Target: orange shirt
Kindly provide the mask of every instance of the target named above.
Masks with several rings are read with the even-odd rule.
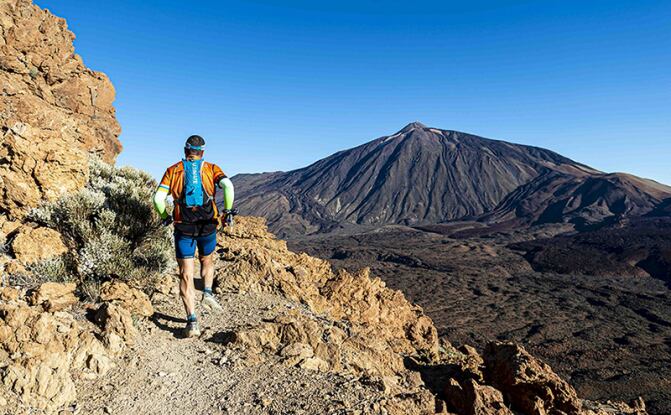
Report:
[[[175,202],[175,206],[173,214],[174,222],[181,223],[180,204],[176,202],[181,199],[184,186],[184,167],[181,161],[169,166],[164,174],[159,186],[169,192]],[[203,161],[201,168],[201,180],[204,190],[211,199],[215,215],[214,219],[218,218],[218,211],[214,200],[216,185],[226,176],[220,167],[215,164]]]

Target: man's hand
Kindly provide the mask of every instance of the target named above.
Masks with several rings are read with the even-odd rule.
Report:
[[[164,226],[168,226],[173,223],[173,219],[172,216],[168,215],[165,219],[162,220],[162,225]]]
[[[234,223],[234,216],[238,214],[238,213],[237,209],[227,209],[222,212],[225,214],[224,226],[227,227],[232,227]]]

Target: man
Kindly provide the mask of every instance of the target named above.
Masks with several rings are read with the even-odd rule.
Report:
[[[179,265],[180,281],[180,294],[187,316],[187,324],[185,330],[185,337],[196,337],[201,334],[195,311],[195,290],[193,282],[195,252],[197,247],[201,266],[201,278],[204,285],[201,304],[206,310],[219,313],[222,309],[212,292],[214,274],[213,255],[216,245],[216,232],[220,213],[215,202],[215,185],[223,189],[225,211],[222,212],[226,219],[232,218],[233,210],[234,190],[232,182],[226,176],[219,166],[203,161],[205,142],[203,138],[197,135],[191,135],[186,141],[184,150],[185,158],[167,169],[153,198],[154,206],[166,226],[174,221],[174,233],[176,256]],[[169,194],[174,202],[173,216],[169,216],[166,210],[166,200]]]

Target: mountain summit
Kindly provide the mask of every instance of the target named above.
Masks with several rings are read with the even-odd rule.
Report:
[[[589,199],[600,206],[599,218],[631,211],[643,213],[651,209],[665,197],[671,196],[671,188],[629,176],[611,176],[545,149],[484,138],[461,132],[431,128],[414,121],[394,134],[378,138],[360,146],[339,152],[303,168],[287,172],[239,175],[235,177],[239,193],[239,205],[245,213],[266,217],[274,231],[284,235],[301,234],[330,230],[346,224],[396,224],[415,225],[482,217],[491,221],[521,220],[532,223],[544,220],[563,221],[563,208],[579,207],[572,217],[578,217],[590,210],[591,202],[586,206],[580,201]],[[553,214],[542,212],[549,207],[554,209]],[[565,201],[563,206],[557,205],[558,197]],[[551,189],[560,190],[560,194],[548,193]],[[572,199],[572,192],[583,192]]]

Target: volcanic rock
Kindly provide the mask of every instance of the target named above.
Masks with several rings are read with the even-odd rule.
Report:
[[[468,415],[513,415],[513,413],[507,406],[503,399],[502,393],[491,386],[481,385],[472,379],[466,380],[462,385],[454,379],[450,379],[449,383],[446,389],[445,394],[449,404],[457,410],[459,414]]]
[[[62,312],[51,313],[42,311],[37,307],[30,307],[25,304],[0,304],[0,363],[0,380],[4,386],[18,395],[25,402],[29,402],[31,407],[44,410],[49,413],[75,400],[76,393],[71,374],[72,370],[90,369],[100,374],[109,369],[110,362],[102,345],[91,332],[82,326],[69,314]]]
[[[429,318],[423,314],[421,308],[408,302],[401,292],[387,288],[382,280],[370,277],[368,269],[353,274],[345,271],[334,273],[328,262],[302,254],[297,254],[288,250],[285,242],[274,238],[260,218],[241,217],[238,224],[227,232],[226,237],[219,239],[221,259],[229,263],[217,270],[218,291],[234,290],[239,291],[278,292],[290,299],[305,304],[316,313],[325,315],[334,320],[346,319],[352,324],[350,336],[355,340],[376,339],[384,347],[397,353],[418,354],[436,354],[438,349],[438,338],[436,330]]]
[[[520,346],[512,343],[490,342],[484,352],[484,359],[488,378],[493,386],[502,391],[506,399],[516,408],[526,414],[580,414],[582,410],[582,404],[573,388],[552,371],[548,365],[536,359]]]
[[[43,284],[30,296],[30,301],[31,305],[41,305],[46,311],[53,312],[63,310],[77,303],[78,299],[74,294],[76,287],[76,283],[66,283],[48,282]]]
[[[43,227],[33,228],[25,226],[19,230],[12,243],[12,250],[16,259],[25,264],[29,264],[59,256],[68,250],[63,241],[59,232],[52,229]]]
[[[121,306],[111,303],[104,303],[98,310],[96,314],[96,320],[103,329],[103,340],[106,346],[115,352],[119,352],[123,349],[124,345],[134,345],[138,332],[133,323],[131,312]]]
[[[61,193],[78,189],[86,183],[88,174],[88,154],[93,151],[108,161],[113,161],[122,148],[117,138],[120,132],[112,103],[116,92],[105,74],[88,69],[73,49],[74,36],[67,28],[65,21],[34,5],[28,0],[8,0],[0,3],[0,210],[9,213],[12,217],[21,218],[33,207],[43,200],[55,200]]]
[[[100,300],[107,302],[111,302],[118,305],[127,310],[132,314],[138,315],[146,317],[150,317],[154,312],[152,305],[147,295],[139,289],[131,287],[121,281],[115,280],[103,283],[100,292]]]

